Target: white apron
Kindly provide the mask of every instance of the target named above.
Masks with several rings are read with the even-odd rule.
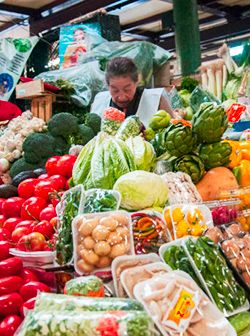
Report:
[[[164,88],[156,88],[154,89],[144,89],[140,101],[138,108],[135,115],[138,116],[145,126],[147,127],[150,120],[153,114],[157,112],[159,108],[160,100],[164,90]],[[91,112],[97,114],[102,117],[103,112],[106,108],[110,106],[111,96],[108,90],[104,92],[101,92],[96,95],[91,108]]]

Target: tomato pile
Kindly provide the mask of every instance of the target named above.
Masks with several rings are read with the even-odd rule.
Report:
[[[73,167],[76,160],[76,156],[70,155],[55,156],[47,160],[45,167],[47,173],[41,175],[37,178],[29,178],[21,182],[18,186],[18,197],[13,197],[6,199],[0,199],[0,240],[5,240],[10,242],[11,246],[23,251],[49,251],[54,250],[55,244],[55,231],[57,223],[56,211],[55,209],[64,191],[68,189]]]
[[[0,336],[12,336],[22,321],[28,310],[33,309],[34,307],[36,297],[39,292],[50,292],[50,288],[39,280],[34,272],[29,269],[23,267],[23,264],[21,259],[17,257],[10,257],[9,252],[10,244],[6,241],[0,241]]]

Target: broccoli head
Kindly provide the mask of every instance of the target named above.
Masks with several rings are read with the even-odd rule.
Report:
[[[55,154],[57,155],[61,155],[68,154],[70,147],[70,146],[63,137],[57,136],[58,137],[53,137],[54,141],[55,149]]]
[[[48,129],[50,133],[54,136],[60,136],[67,140],[69,136],[78,132],[78,120],[76,117],[69,113],[65,112],[61,112],[53,116],[48,122]]]
[[[98,115],[94,113],[87,113],[85,117],[85,125],[89,127],[94,131],[95,135],[100,131],[101,127],[101,117]]]
[[[189,77],[185,77],[182,79],[181,86],[181,90],[186,90],[190,93],[192,93],[192,92],[199,84],[199,82],[193,78]]]
[[[46,159],[54,155],[55,151],[55,142],[54,138],[50,135],[46,133],[31,133],[25,140],[23,144],[24,157],[26,162],[33,164],[39,163],[41,160]]]
[[[24,157],[21,158],[17,160],[11,165],[10,172],[9,172],[11,177],[13,178],[18,174],[21,172],[25,171],[34,170],[38,168],[44,168],[45,166],[46,160],[44,160],[38,163],[34,164],[29,163],[25,161]]]
[[[83,124],[79,125],[79,132],[69,137],[69,140],[70,144],[79,145],[84,145],[88,143],[91,139],[95,137],[94,131],[89,127]]]

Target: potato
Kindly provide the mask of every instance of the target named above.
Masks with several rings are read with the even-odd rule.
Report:
[[[110,258],[106,256],[102,256],[104,257],[100,257],[99,262],[95,265],[99,268],[104,268],[110,266],[112,261],[111,258]]]
[[[116,220],[111,216],[107,217],[105,217],[100,220],[100,224],[104,226],[110,230],[111,231],[115,231],[115,230],[119,224],[117,220]]]
[[[113,259],[117,257],[125,254],[126,252],[126,244],[122,243],[121,244],[117,244],[112,247],[111,251],[109,256]]]
[[[80,259],[77,263],[77,266],[80,272],[87,273],[89,273],[93,271],[94,270],[94,266],[91,265],[86,263],[85,261],[81,259],[81,261]]]
[[[123,238],[119,233],[115,232],[111,232],[108,237],[108,242],[110,245],[114,245],[122,242],[123,240]]]
[[[77,228],[78,230],[81,225],[82,224],[86,221],[86,218],[82,215],[78,217],[77,217],[74,222]]]
[[[231,240],[227,240],[222,243],[222,247],[223,251],[229,259],[232,258],[237,258],[239,256],[240,250],[237,244],[236,244],[232,241]]]
[[[83,236],[86,236],[84,237],[91,235],[91,234],[94,229],[98,224],[98,219],[96,218],[91,219],[87,220],[83,223],[82,224],[79,229],[79,233]]]
[[[99,261],[99,256],[92,250],[83,249],[82,251],[81,249],[80,255],[84,260],[87,263],[93,265],[97,264]]]
[[[80,244],[77,246],[77,254],[79,255],[81,251],[81,250],[85,248],[84,245]]]
[[[85,248],[88,249],[93,249],[95,244],[95,242],[91,236],[86,236],[88,237],[84,238],[83,243],[82,243]]]
[[[119,227],[116,229],[116,233],[122,237],[123,238],[128,238],[129,236],[129,229],[126,227]]]
[[[123,214],[115,213],[117,214],[113,214],[108,217],[113,218],[113,220],[114,220],[118,221],[119,225],[126,226],[128,226],[129,221],[127,216]]]
[[[101,242],[96,243],[94,247],[94,252],[99,256],[105,256],[109,254],[111,250],[111,248],[108,242],[104,241],[99,241]]]
[[[96,226],[92,233],[92,237],[95,241],[99,241],[106,240],[110,232],[110,230],[109,229],[102,225],[98,225],[97,228]]]

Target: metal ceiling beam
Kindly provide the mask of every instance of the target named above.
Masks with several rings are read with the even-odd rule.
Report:
[[[162,15],[163,13],[159,14],[157,14],[150,17],[145,18],[132,23],[131,23],[121,26],[122,30],[123,31],[130,30],[134,28],[135,29],[139,26],[154,22],[162,19]]]
[[[115,2],[112,0],[101,0],[95,1],[91,0],[87,0],[72,6],[66,9],[50,15],[46,17],[35,20],[31,20],[30,25],[31,32],[34,34],[37,34],[41,32],[66,23],[71,20],[82,15],[89,13],[103,7],[103,8]],[[134,0],[135,3],[140,0]]]
[[[0,3],[0,10],[9,12],[14,13],[22,14],[31,16],[32,15],[37,11],[31,8],[18,6],[14,5],[10,5],[2,3]]]
[[[38,9],[39,12],[43,12],[44,11],[49,10],[55,7],[63,4],[67,2],[69,0],[57,0],[53,1],[53,2],[43,6]]]
[[[201,46],[205,44],[210,43],[214,41],[223,40],[229,39],[236,36],[250,32],[250,17],[246,17],[248,18],[242,19],[241,18],[240,25],[238,20],[232,21],[234,22],[229,22],[226,24],[205,30],[200,32],[200,36]],[[175,49],[175,39],[173,35],[172,37],[171,37],[159,42],[158,45],[166,49],[171,50]]]

